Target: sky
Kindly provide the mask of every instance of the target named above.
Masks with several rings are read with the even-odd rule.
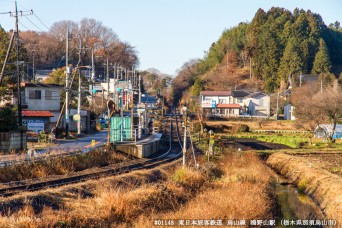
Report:
[[[33,10],[40,21],[34,16],[20,17],[19,30],[47,31],[54,22],[69,20],[78,22],[84,18],[92,18],[101,22],[105,26],[111,28],[118,36],[120,40],[130,43],[137,50],[140,63],[139,70],[154,68],[165,74],[175,75],[184,63],[192,59],[202,58],[212,43],[218,40],[224,30],[235,26],[242,22],[250,22],[260,7],[266,11],[273,7],[283,7],[292,11],[297,7],[301,9],[308,10],[320,14],[327,25],[336,21],[342,22],[342,0],[237,0],[127,0],[60,0],[56,1],[48,0],[18,0],[18,10]],[[14,28],[14,18],[7,14],[0,14],[0,25],[7,31]],[[0,13],[14,11],[14,0],[0,0]]]

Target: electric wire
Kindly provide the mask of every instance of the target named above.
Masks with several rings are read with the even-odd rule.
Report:
[[[47,26],[45,25],[47,24],[43,23],[43,22],[34,12],[33,14],[42,25],[48,30],[49,30],[51,29]]]
[[[24,17],[34,26],[38,29],[43,32],[46,32],[43,30],[38,26],[34,23],[25,15]]]

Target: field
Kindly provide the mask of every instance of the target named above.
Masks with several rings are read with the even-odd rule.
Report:
[[[342,152],[340,153],[323,153],[309,154],[295,155],[302,158],[307,162],[308,166],[320,168],[328,171],[334,174],[336,174],[342,177]]]

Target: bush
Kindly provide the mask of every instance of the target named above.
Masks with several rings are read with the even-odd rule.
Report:
[[[233,127],[232,129],[233,133],[242,132],[249,132],[250,130],[248,125],[243,124],[239,124],[234,126]]]
[[[306,189],[309,183],[310,182],[306,179],[302,179],[298,184],[298,192],[303,194],[304,192],[305,194],[305,189]]]
[[[183,187],[187,190],[191,191],[195,191],[199,189],[205,183],[205,179],[202,174],[198,171],[193,170],[189,168],[185,168],[181,167],[177,169],[176,169],[174,173],[171,177],[171,180],[175,183],[182,186]]]
[[[0,109],[0,132],[6,132],[16,130],[18,129],[17,117],[16,117],[14,112],[11,108],[8,107]]]

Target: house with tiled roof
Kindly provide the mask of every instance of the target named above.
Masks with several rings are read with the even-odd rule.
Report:
[[[22,114],[23,126],[27,126],[27,130],[32,131],[39,132],[43,130],[48,132],[57,121],[60,111],[60,93],[63,88],[63,86],[55,84],[28,83],[23,83],[22,86],[23,90],[22,95]]]
[[[269,117],[270,111],[270,97],[262,92],[250,93],[246,91],[242,90],[234,90],[232,91],[201,91],[200,94],[201,106],[205,114],[212,114],[224,116],[238,116],[242,114],[248,114],[252,116],[256,116]]]
[[[202,91],[200,92],[201,102],[201,106],[205,114],[220,114],[229,116],[232,115],[239,115],[240,113],[241,106],[238,104],[234,103],[234,98],[231,91]]]

